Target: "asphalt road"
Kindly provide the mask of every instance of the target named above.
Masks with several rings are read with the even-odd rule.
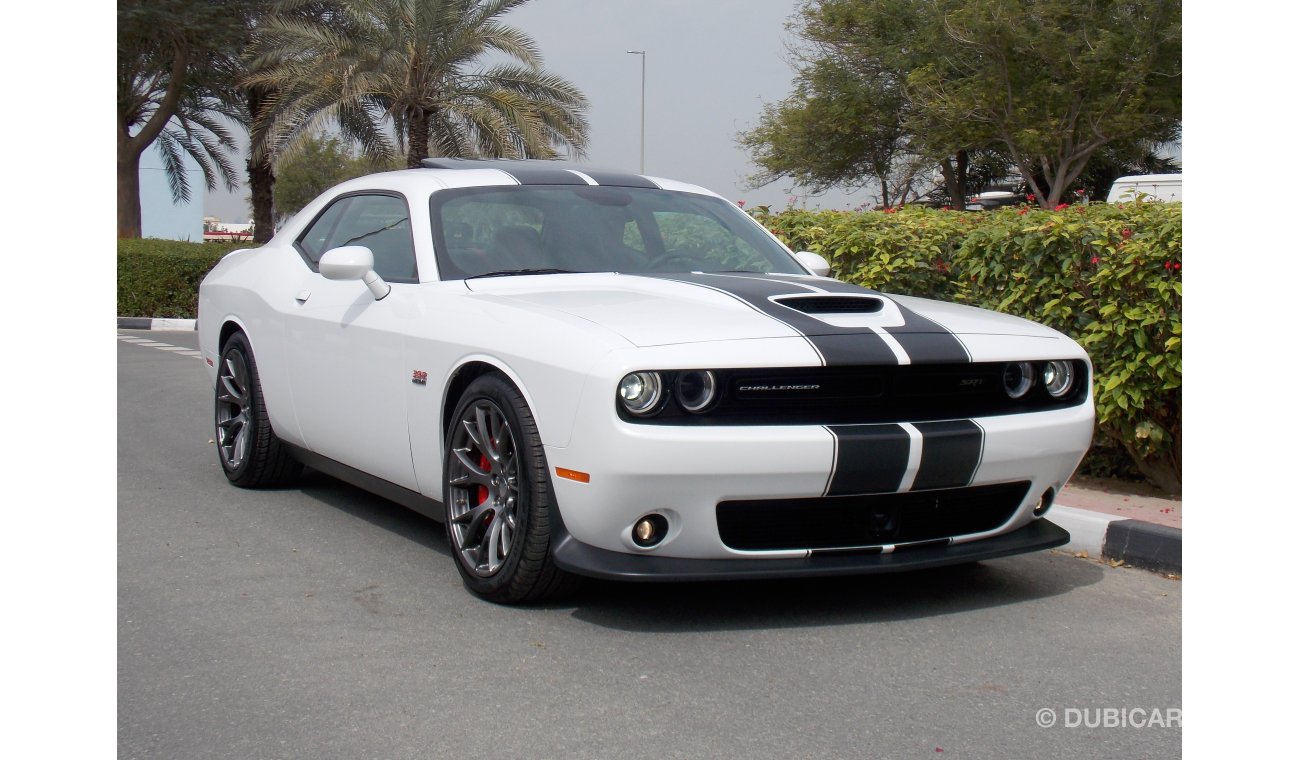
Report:
[[[1181,707],[1181,583],[1139,570],[1115,568],[1053,552],[905,575],[817,581],[676,585],[591,583],[566,601],[540,607],[506,608],[479,601],[463,590],[440,525],[325,476],[308,472],[299,488],[257,492],[228,486],[210,442],[211,390],[199,359],[179,351],[119,341],[118,358],[118,747],[120,758],[651,758],[936,757],[1179,757],[1181,728],[1107,726],[1106,709],[1128,723]],[[180,347],[196,346],[193,333],[118,331]],[[1045,707],[1058,719],[1049,729],[1036,722]]]

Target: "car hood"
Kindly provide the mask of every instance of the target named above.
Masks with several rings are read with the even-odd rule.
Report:
[[[467,279],[470,297],[540,312],[560,312],[604,327],[640,347],[704,342],[788,337],[813,337],[834,343],[838,336],[878,334],[918,345],[942,336],[991,335],[1060,338],[1058,332],[1021,318],[959,305],[904,296],[888,295],[833,280],[808,276],[743,274],[662,274],[576,273]]]

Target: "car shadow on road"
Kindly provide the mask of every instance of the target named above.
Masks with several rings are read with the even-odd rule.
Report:
[[[450,560],[451,555],[444,528],[441,523],[396,503],[309,468],[305,468],[303,474],[294,489],[324,504],[444,555]],[[456,568],[448,566],[454,572]]]
[[[900,573],[828,578],[679,584],[624,584],[591,581],[567,601],[573,618],[599,626],[626,631],[665,633],[802,627],[882,622],[932,617],[1022,603],[1055,596],[1101,581],[1106,568],[1059,552],[1041,553],[943,568]]]

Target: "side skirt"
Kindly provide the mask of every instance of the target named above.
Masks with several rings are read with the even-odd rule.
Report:
[[[445,521],[445,511],[442,502],[346,465],[337,461],[295,445],[281,441],[281,445],[285,446],[295,458],[308,467],[399,504],[441,523]]]

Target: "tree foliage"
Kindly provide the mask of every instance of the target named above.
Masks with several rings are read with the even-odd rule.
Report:
[[[307,137],[297,152],[280,163],[274,188],[274,206],[279,217],[287,217],[294,214],[330,187],[346,180],[383,170],[397,168],[396,163],[380,164],[359,156],[337,137],[320,135]]]
[[[919,148],[905,126],[909,108],[905,82],[910,71],[924,60],[926,4],[907,0],[827,0],[806,3],[788,27],[803,43],[793,51],[797,64],[794,92],[782,102],[766,105],[756,128],[739,136],[740,144],[749,151],[760,171],[749,179],[753,185],[764,185],[786,176],[818,193],[832,186],[859,187],[875,183],[884,205],[905,201],[914,183]]]
[[[739,138],[761,169],[752,179],[758,185],[784,176],[815,189],[879,182],[884,199],[898,196],[898,180],[914,177],[919,166],[939,167],[954,206],[971,190],[966,167],[981,163],[1010,163],[1044,207],[1057,206],[1098,151],[1119,155],[1134,152],[1136,145],[1165,142],[1177,138],[1181,109],[1180,9],[1174,0],[807,0],[790,26],[800,41],[794,93],[780,103],[766,107],[757,127]]]
[[[1181,116],[1181,4],[1176,0],[964,0],[944,16],[944,28],[949,42],[945,57],[913,70],[907,81],[914,109],[911,119],[914,130],[950,136],[952,140],[996,145],[1007,150],[1024,180],[1045,208],[1059,204],[1097,151],[1111,144],[1141,140],[1167,141],[1177,137]]]
[[[333,11],[311,21],[293,15],[308,0],[284,0],[279,11],[263,19],[250,52],[247,86],[262,86],[277,93],[260,137],[271,150],[296,151],[304,138],[334,124],[346,138],[357,141],[370,159],[386,161],[394,154],[384,126],[391,122],[411,167],[428,155],[553,158],[565,151],[580,156],[587,140],[586,100],[572,83],[542,69],[540,52],[530,36],[501,22],[500,17],[528,0],[338,0]],[[482,59],[492,53],[511,61],[488,66]]]

